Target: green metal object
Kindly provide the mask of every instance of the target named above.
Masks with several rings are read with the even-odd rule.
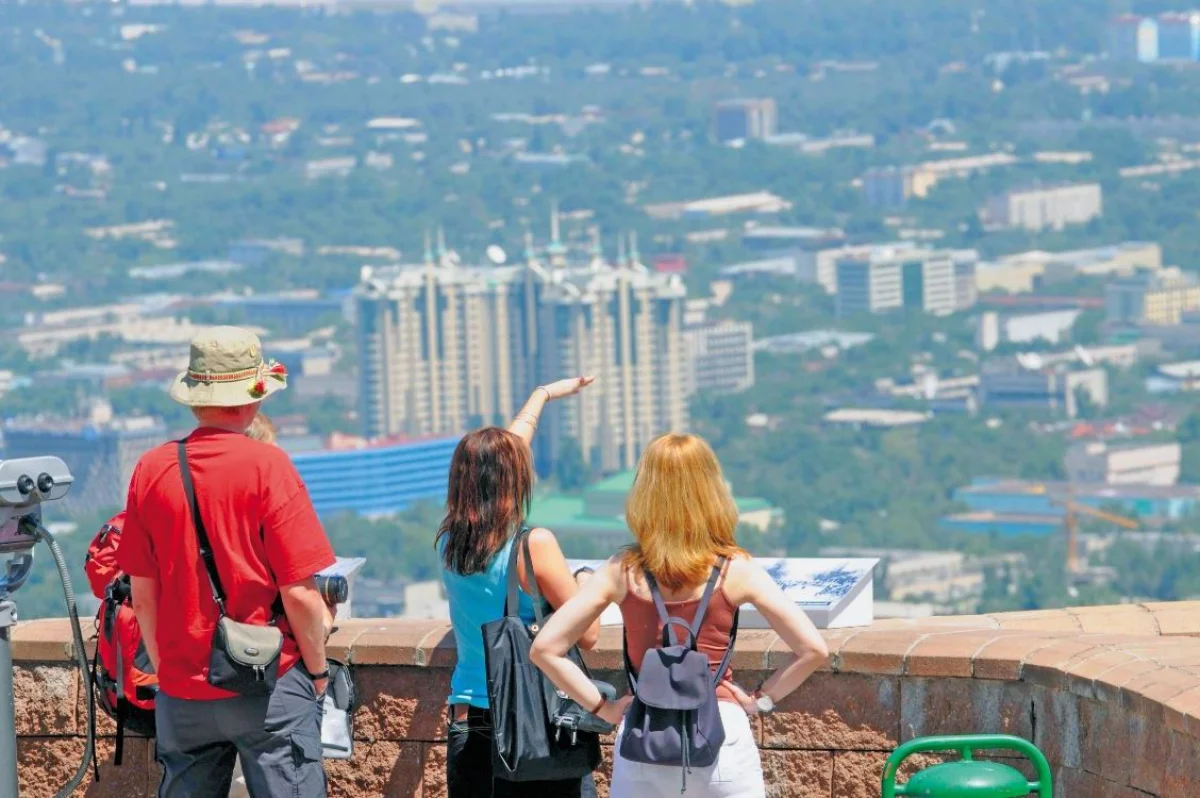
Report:
[[[923,798],[1027,798],[1031,793],[1043,798],[1052,798],[1053,791],[1050,767],[1043,754],[1031,743],[1021,738],[1007,735],[967,735],[963,736],[941,736],[915,739],[898,747],[888,758],[882,780],[882,798],[896,798],[900,796],[919,796]],[[918,772],[902,785],[895,784],[901,763],[917,753],[957,751],[961,756],[960,760],[939,764]],[[1038,779],[1032,782],[1014,768],[997,762],[974,760],[975,750],[1012,750],[1022,754],[1032,762]]]

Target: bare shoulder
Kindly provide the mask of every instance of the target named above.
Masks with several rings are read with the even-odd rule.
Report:
[[[528,538],[531,547],[539,549],[558,548],[558,542],[556,537],[552,531],[541,527],[537,527],[530,530]]]
[[[762,571],[761,567],[757,565],[749,554],[745,553],[740,553],[731,557],[726,568],[726,579],[745,579]]]
[[[762,568],[747,554],[742,553],[731,558],[726,569],[724,581],[724,589],[729,599],[740,603],[750,600],[757,594],[757,586],[763,574]]]

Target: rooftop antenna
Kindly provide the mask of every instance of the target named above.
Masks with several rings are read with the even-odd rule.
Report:
[[[533,236],[532,232],[527,228],[524,234],[525,256],[526,260],[531,264],[536,261],[536,253],[535,253]]]
[[[629,233],[630,247],[630,264],[631,268],[639,269],[644,271],[646,267],[641,263],[640,254],[637,245],[637,232],[633,231]]]
[[[600,230],[598,226],[592,228],[591,232],[592,236],[592,241],[590,249],[591,263],[592,268],[598,270],[605,265]]]
[[[432,249],[431,236],[429,231],[427,228],[424,232],[424,260],[427,266],[433,266],[434,258]]]
[[[618,233],[618,245],[617,266],[622,268],[627,266],[626,252],[625,249],[625,242],[623,234]]]

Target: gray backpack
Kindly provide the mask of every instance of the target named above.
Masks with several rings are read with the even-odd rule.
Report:
[[[737,635],[738,617],[735,613],[727,650],[716,673],[712,671],[707,655],[697,650],[699,632],[725,561],[723,557],[716,562],[692,622],[668,616],[664,600],[653,576],[647,571],[645,575],[663,629],[661,647],[647,651],[639,673],[635,674],[625,641],[624,653],[626,673],[635,696],[625,716],[625,729],[619,745],[620,755],[630,762],[682,767],[682,792],[686,790],[686,777],[692,766],[707,767],[715,763],[725,736],[716,696],[717,684],[728,668]],[[674,627],[681,627],[687,631],[686,644],[678,643]]]

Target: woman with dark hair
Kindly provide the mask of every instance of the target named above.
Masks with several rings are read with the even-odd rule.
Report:
[[[577,377],[538,387],[507,429],[491,427],[469,432],[456,447],[450,467],[446,514],[436,538],[458,655],[450,686],[448,744],[446,773],[449,798],[487,798],[519,795],[523,798],[590,798],[596,794],[591,776],[569,781],[512,783],[492,777],[492,721],[489,708],[482,625],[504,615],[509,552],[528,512],[534,481],[530,444],[546,402],[574,395],[594,381],[591,377]],[[534,574],[527,573],[523,561],[518,557],[520,615],[531,623],[536,615],[528,590],[532,578],[552,610],[572,598],[589,575],[587,571],[572,574],[553,533],[537,527],[527,536]],[[598,620],[583,632],[579,645],[591,649],[599,634]]]

